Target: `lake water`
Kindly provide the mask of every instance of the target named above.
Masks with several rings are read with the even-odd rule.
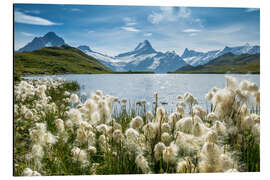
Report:
[[[108,94],[121,98],[125,98],[132,103],[134,103],[139,100],[146,99],[151,105],[154,99],[153,96],[154,92],[157,92],[159,97],[159,101],[169,103],[164,107],[171,110],[174,109],[177,102],[177,96],[189,92],[196,97],[200,105],[207,107],[207,102],[204,97],[206,93],[214,87],[223,88],[225,85],[225,79],[224,74],[87,74],[79,75],[71,74],[67,75],[39,76],[32,76],[26,78],[45,78],[50,77],[54,79],[60,77],[67,80],[76,81],[81,85],[80,93],[85,92],[89,96],[91,92],[95,92],[97,90],[102,90],[105,95]],[[260,84],[260,75],[230,75],[235,77],[240,80],[244,79],[249,80],[255,83],[259,86]]]

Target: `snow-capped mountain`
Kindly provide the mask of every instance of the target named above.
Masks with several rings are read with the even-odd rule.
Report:
[[[126,53],[124,53],[120,54],[114,58],[118,59],[115,61],[121,62],[125,62],[126,63],[125,68],[125,70],[130,71],[153,71],[157,73],[166,73],[171,71],[175,71],[178,67],[182,67],[186,65],[187,65],[183,59],[173,51],[174,52],[165,52],[167,53],[158,52],[154,49],[153,48],[148,40],[145,40],[145,41],[138,44],[134,50]]]
[[[260,53],[260,46],[250,46],[248,43],[242,46],[230,47],[226,46],[224,49],[220,50],[209,51],[205,53],[203,52],[198,52],[193,50],[189,50],[186,48],[181,57],[183,58],[185,62],[193,66],[196,66],[205,64],[214,59],[227,53],[232,53],[236,55],[245,54],[255,54]]]
[[[148,40],[144,40],[146,41],[139,43],[133,51],[122,53],[114,57],[108,56],[98,52],[92,51],[89,47],[85,46],[79,46],[78,48],[87,54],[97,59],[102,63],[112,69],[116,71],[153,71],[157,73],[166,73],[170,71],[174,71],[180,67],[187,65],[183,59],[178,55],[174,52],[165,52],[167,53],[158,52],[154,49]]]
[[[54,32],[49,32],[42,37],[36,37],[29,43],[23,47],[18,50],[17,52],[33,51],[36,50],[46,47],[53,46],[58,46],[67,45],[63,39],[55,34]]]
[[[89,48],[89,46],[83,45],[81,46],[79,46],[76,48],[82,51],[88,55],[98,60],[103,64],[111,69],[115,71],[122,71],[124,70],[121,65],[122,64],[120,64],[116,62],[114,57],[94,51]]]

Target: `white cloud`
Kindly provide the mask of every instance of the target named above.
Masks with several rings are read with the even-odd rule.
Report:
[[[14,15],[14,21],[18,23],[30,24],[35,25],[49,26],[56,25],[61,25],[58,23],[56,23],[46,19],[40,17],[28,15],[18,11],[16,11]]]
[[[261,9],[257,8],[248,8],[247,7],[246,12],[250,12],[259,11]]]
[[[158,24],[163,21],[165,21],[174,22],[181,18],[186,18],[190,17],[191,13],[191,11],[190,9],[185,7],[181,7],[178,9],[174,9],[174,7],[160,7],[160,12],[152,12],[148,17],[148,21],[149,21],[153,24]]]
[[[130,22],[126,23],[126,26],[133,26],[137,24],[136,22]]]
[[[152,33],[146,33],[143,35],[147,37],[152,36]]]
[[[140,30],[133,27],[122,27],[120,28],[126,31],[135,32],[140,32]]]
[[[125,26],[133,26],[137,24],[136,20],[134,18],[128,17],[124,17],[123,20],[125,22]]]
[[[196,29],[186,29],[182,31],[186,33],[191,33],[200,32],[202,30]]]
[[[36,36],[34,34],[25,32],[21,32],[21,34],[25,35],[24,36],[32,37]]]

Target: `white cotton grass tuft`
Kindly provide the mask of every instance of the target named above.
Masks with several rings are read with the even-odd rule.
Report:
[[[173,127],[174,127],[177,121],[182,117],[180,113],[179,112],[175,112],[171,114],[170,114],[168,122],[172,128]]]
[[[191,134],[193,129],[193,121],[192,117],[185,117],[176,122],[175,126],[176,130],[179,130],[185,133]]]
[[[235,77],[226,75],[225,77],[226,81],[226,88],[233,90],[237,89],[238,88],[238,84],[239,84],[236,78]]]
[[[143,125],[143,120],[140,116],[136,116],[136,117],[132,119],[130,123],[130,127],[134,129],[140,129]]]
[[[154,139],[156,137],[158,130],[158,125],[157,123],[149,122],[151,123],[147,123],[143,128],[144,135],[149,139]]]
[[[32,111],[31,110],[27,110],[25,114],[25,119],[33,119],[33,115],[34,116]]]
[[[60,134],[63,134],[65,131],[64,121],[61,119],[57,119],[55,120],[57,129]]]
[[[227,133],[225,124],[223,122],[219,121],[215,121],[215,122],[211,129],[217,132],[218,135],[225,135]]]
[[[33,170],[29,168],[25,168],[22,175],[25,176],[41,176],[41,174],[39,172],[35,171],[33,171]]]
[[[96,154],[97,150],[96,151],[96,147],[92,146],[88,146],[88,147],[87,151],[92,154]]]
[[[154,148],[154,156],[157,161],[161,160],[163,154],[163,150],[164,151],[166,147],[164,143],[162,142],[160,142],[156,144]]]
[[[207,142],[203,145],[200,155],[199,170],[201,172],[220,172],[222,171],[220,158],[221,154],[221,150],[215,143],[211,143]]]
[[[80,101],[78,95],[76,94],[72,94],[70,97],[70,102],[73,104],[75,104],[79,102]]]
[[[204,119],[207,114],[205,110],[199,105],[194,105],[192,108],[192,110],[193,114],[198,116],[203,119],[203,117]]]
[[[124,138],[124,137],[121,130],[119,129],[118,129],[114,131],[113,134],[113,139],[118,143],[120,143]]]
[[[136,165],[141,169],[144,174],[151,173],[148,163],[144,156],[141,154],[140,154],[136,157],[135,161]]]
[[[226,89],[219,89],[214,96],[212,100],[212,103],[215,109],[215,113],[216,113],[218,117],[222,117],[227,114],[229,114],[232,109],[231,107],[233,106],[234,100],[235,95],[232,90],[228,89],[224,88]]]
[[[157,108],[156,117],[156,121],[155,122],[161,123],[165,121],[166,113],[165,109],[163,107],[159,107]]]
[[[178,152],[178,148],[177,145],[176,145],[173,143],[171,143],[170,146],[165,147],[165,149],[163,151],[163,159],[166,163],[170,164],[174,164],[176,161],[176,157]]]
[[[168,133],[172,132],[171,131],[171,127],[169,123],[162,123],[161,126],[161,133],[167,132]]]
[[[164,144],[168,145],[170,142],[172,138],[172,137],[169,133],[165,132],[161,134],[161,140]]]
[[[80,148],[76,147],[74,147],[71,151],[72,157],[73,155],[73,160],[76,161],[80,162],[82,165],[82,166],[86,166],[88,163],[87,154],[85,150],[81,150]]]
[[[189,157],[186,157],[186,158],[179,161],[178,161],[176,169],[177,174],[178,173],[195,173],[195,165],[194,165]]]
[[[128,128],[125,132],[125,134],[128,140],[129,139],[137,139],[139,136],[139,132],[132,128]]]
[[[147,111],[146,113],[146,117],[149,123],[150,122],[152,121],[154,117],[151,111]]]

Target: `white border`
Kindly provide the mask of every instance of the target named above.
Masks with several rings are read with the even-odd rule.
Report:
[[[1,157],[0,162],[0,172],[1,179],[13,179],[12,172],[12,145],[12,136],[13,138],[12,129],[12,63],[13,53],[12,49],[13,45],[13,23],[12,15],[13,3],[24,3],[69,4],[89,4],[112,5],[144,5],[167,6],[180,6],[215,7],[244,7],[261,8],[261,32],[260,36],[261,54],[261,98],[261,127],[261,173],[248,173],[226,174],[219,173],[211,174],[173,175],[125,175],[119,176],[115,175],[105,176],[69,176],[61,177],[59,176],[49,177],[50,180],[57,179],[87,179],[91,178],[98,179],[124,179],[129,178],[133,179],[142,178],[156,178],[161,179],[166,178],[181,179],[179,178],[196,179],[200,178],[215,179],[234,179],[239,178],[252,179],[257,178],[259,179],[267,177],[270,173],[270,169],[268,163],[270,151],[269,145],[270,119],[269,113],[270,107],[269,69],[270,68],[269,45],[270,38],[269,37],[270,31],[269,27],[270,9],[267,1],[261,0],[180,0],[169,1],[163,0],[82,0],[4,0],[1,4],[1,40],[0,47],[2,55],[0,59],[1,63],[0,69],[1,75],[1,100],[1,131],[1,142],[0,153]],[[36,177],[33,179],[47,179],[48,177]],[[31,179],[33,178],[19,177],[17,179]]]

